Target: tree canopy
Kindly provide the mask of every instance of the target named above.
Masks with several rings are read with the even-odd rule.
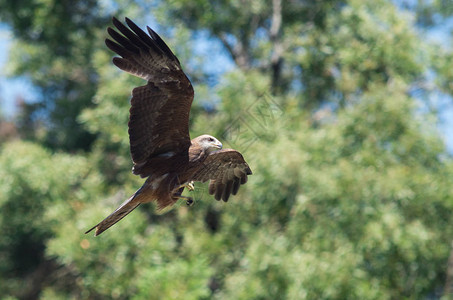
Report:
[[[309,1],[229,1],[183,0],[165,1],[27,0],[16,1],[0,0],[0,21],[9,24],[15,36],[7,67],[11,76],[26,76],[38,88],[38,102],[23,104],[13,123],[0,118],[0,297],[7,299],[441,299],[453,298],[453,270],[448,268],[453,236],[453,161],[439,132],[434,95],[441,94],[450,101],[453,94],[451,40],[439,44],[429,36],[432,29],[453,17],[453,8],[445,1],[412,2],[383,0]],[[227,203],[217,202],[208,194],[206,184],[196,183],[194,207],[187,207],[183,201],[164,214],[155,214],[153,205],[144,205],[96,239],[83,233],[110,212],[144,182],[131,172],[127,127],[131,89],[144,82],[119,70],[110,62],[113,55],[104,44],[111,16],[130,18],[142,27],[151,24],[172,49],[195,86],[195,98],[190,117],[191,137],[206,133],[218,137],[225,145],[241,151],[254,173],[241,191]]]

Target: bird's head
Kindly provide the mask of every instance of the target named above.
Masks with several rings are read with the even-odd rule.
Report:
[[[223,146],[221,142],[216,139],[215,137],[208,135],[203,135],[194,139],[194,141],[198,143],[200,147],[201,147],[208,153],[209,153],[222,149]]]

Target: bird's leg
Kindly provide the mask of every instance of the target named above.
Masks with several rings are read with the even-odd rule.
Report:
[[[194,201],[192,197],[184,196],[180,195],[179,197],[178,195],[178,198],[183,199],[185,200],[187,205],[190,206],[192,206],[194,203]]]
[[[187,205],[191,207],[194,203],[193,197],[183,196],[181,194],[184,188],[186,188],[190,191],[194,191],[194,182],[192,181],[189,182],[188,182],[179,186],[179,191],[178,193],[173,196],[175,196],[180,199],[184,199],[185,200]]]

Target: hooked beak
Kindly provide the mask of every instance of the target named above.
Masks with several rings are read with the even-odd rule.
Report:
[[[215,152],[221,149],[222,149],[223,146],[221,142],[217,141],[213,141],[209,143],[209,147],[205,150],[209,153]]]

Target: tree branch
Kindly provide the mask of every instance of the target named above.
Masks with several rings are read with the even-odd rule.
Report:
[[[219,34],[219,38],[223,45],[225,46],[232,56],[233,59],[240,69],[244,70],[248,70],[250,67],[250,61],[249,56],[247,52],[247,49],[240,40],[236,37],[236,41],[233,46],[229,41],[228,41],[226,33],[223,32]]]
[[[283,63],[283,57],[282,59],[283,51],[283,46],[281,41],[282,15],[282,4],[281,0],[272,0],[272,21],[270,29],[270,40],[273,46],[271,58],[271,71],[272,94],[277,95],[280,84],[281,75],[281,71]]]

